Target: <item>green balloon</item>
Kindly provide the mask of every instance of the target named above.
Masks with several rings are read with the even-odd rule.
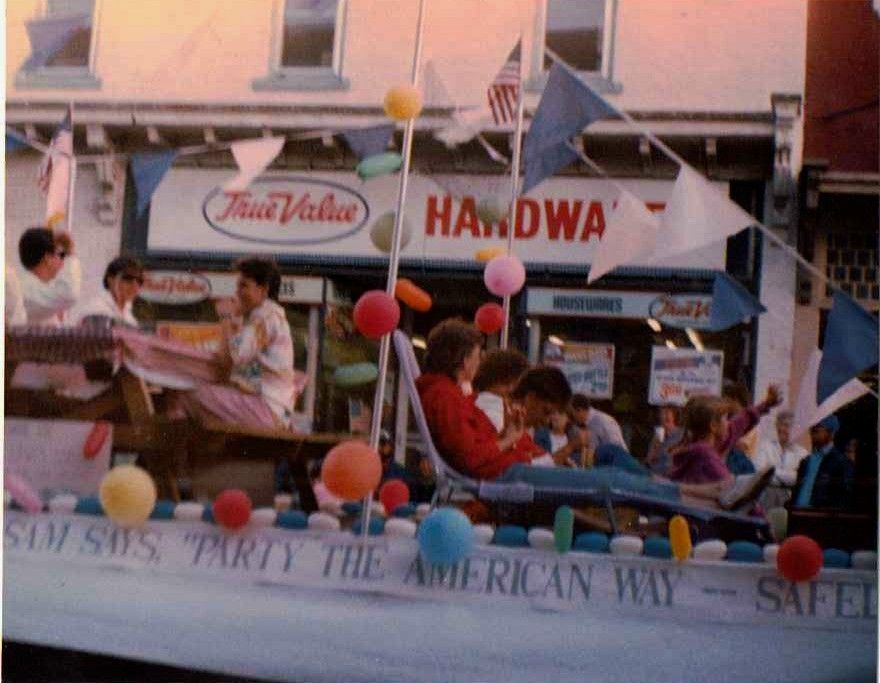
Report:
[[[568,506],[562,506],[556,509],[554,524],[554,540],[556,550],[560,553],[567,553],[572,547],[574,523],[574,517],[572,508]]]
[[[361,362],[338,367],[334,370],[334,382],[337,386],[344,387],[352,387],[366,384],[375,380],[378,376],[378,368],[374,363],[368,362]]]
[[[386,152],[367,157],[360,162],[356,168],[356,174],[363,180],[392,173],[400,169],[402,165],[402,158],[398,153],[392,152]]]
[[[392,211],[382,214],[373,224],[370,230],[370,237],[372,242],[377,249],[384,253],[390,253],[392,244],[394,225],[396,213]],[[401,237],[401,249],[405,248],[411,240],[412,230],[408,220],[404,217],[403,223],[401,227],[402,232]]]

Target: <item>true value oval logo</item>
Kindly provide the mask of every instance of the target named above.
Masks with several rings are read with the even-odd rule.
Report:
[[[210,281],[202,275],[184,271],[147,271],[138,297],[151,303],[170,304],[175,305],[197,303],[209,298],[212,290]]]
[[[203,203],[203,217],[214,230],[236,239],[267,244],[302,246],[321,244],[340,240],[353,235],[366,226],[370,213],[368,203],[363,196],[343,185],[328,181],[303,177],[290,176],[258,179],[243,191],[226,191],[219,187],[209,193]]]
[[[710,321],[712,297],[708,295],[692,294],[680,294],[678,295],[661,295],[651,302],[649,309],[650,316],[665,325],[676,328],[709,329]]]

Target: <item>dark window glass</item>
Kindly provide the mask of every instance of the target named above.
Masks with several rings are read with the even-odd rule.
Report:
[[[333,52],[337,7],[337,0],[287,0],[285,6],[283,41],[281,55],[281,65],[285,67],[331,67],[333,63]]]
[[[46,7],[46,18],[61,18],[77,16],[85,17],[84,26],[75,31],[60,50],[50,59],[46,62],[46,66],[55,67],[89,67],[92,26],[92,19],[94,7],[94,0],[48,0]]]
[[[566,62],[574,68],[581,71],[601,71],[602,58],[605,0],[547,0],[547,12],[545,42],[547,47],[556,53]],[[553,61],[546,57],[545,68],[549,68]]]

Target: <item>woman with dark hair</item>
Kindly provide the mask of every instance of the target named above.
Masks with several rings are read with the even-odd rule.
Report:
[[[251,256],[235,263],[233,268],[238,274],[236,296],[239,315],[221,318],[222,341],[218,361],[228,372],[228,384],[204,384],[185,394],[177,407],[196,419],[210,418],[228,423],[259,427],[292,429],[291,423],[296,395],[294,372],[294,349],[289,325],[284,310],[277,302],[281,279],[279,270],[273,260]]]
[[[125,256],[119,256],[111,261],[106,267],[103,279],[104,291],[85,303],[81,308],[77,309],[77,317],[79,321],[91,316],[101,316],[109,318],[117,322],[136,327],[138,323],[132,312],[133,302],[138,295],[144,280],[143,266],[136,258]]]

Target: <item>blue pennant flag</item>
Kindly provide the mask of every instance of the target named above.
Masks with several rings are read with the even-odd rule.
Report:
[[[832,308],[828,316],[817,383],[817,402],[820,404],[837,390],[864,370],[878,363],[878,356],[880,344],[878,340],[878,320],[845,293],[836,290],[834,294]]]
[[[26,22],[26,27],[31,46],[31,54],[22,68],[29,69],[45,66],[62,50],[66,47],[71,40],[79,31],[88,29],[90,24],[90,16],[85,14],[71,15],[36,19]]]
[[[7,154],[29,147],[29,145],[22,139],[6,131],[5,144],[5,150]]]
[[[361,160],[386,151],[387,147],[395,129],[395,124],[389,123],[363,128],[346,130],[341,133],[354,154]]]
[[[726,273],[718,272],[715,277],[713,288],[709,328],[713,331],[723,330],[740,323],[746,319],[766,312],[766,308],[742,285]]]
[[[572,71],[559,63],[554,63],[550,70],[547,83],[525,139],[523,147],[526,179],[523,188],[524,193],[577,157],[575,152],[562,148],[565,143],[595,121],[615,115],[615,109],[591,89]]]
[[[137,217],[141,216],[148,205],[153,194],[164,176],[173,163],[178,153],[177,150],[168,150],[163,152],[135,154],[131,156],[130,163],[131,171],[136,191],[137,203]]]

